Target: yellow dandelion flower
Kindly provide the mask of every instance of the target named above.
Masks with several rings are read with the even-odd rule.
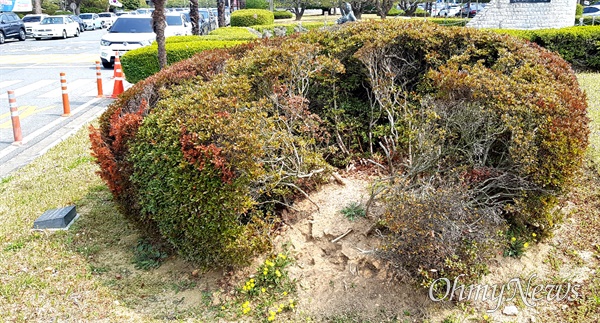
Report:
[[[225,306],[221,306],[221,310],[225,310],[226,309]]]
[[[285,296],[287,296],[288,292],[287,294],[287,291],[284,291],[283,294]]]
[[[524,243],[523,247],[526,248],[528,248],[529,244],[527,243],[528,242]]]
[[[488,315],[484,315],[483,318],[484,320],[488,320],[489,318],[489,316]]]
[[[275,270],[277,271],[275,273],[277,277],[281,277],[281,274],[279,270]]]
[[[516,240],[515,236],[514,238],[513,236],[511,239],[511,242],[515,242]]]
[[[263,287],[261,290],[263,294],[264,293],[266,292],[266,288]]]

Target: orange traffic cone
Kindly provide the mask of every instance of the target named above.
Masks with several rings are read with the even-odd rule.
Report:
[[[121,64],[119,56],[117,56],[115,57],[114,66],[114,71],[113,78],[116,78],[117,76],[117,69],[122,69]]]
[[[123,77],[123,73],[119,64],[119,67],[115,69],[116,73],[113,91],[111,98],[117,98],[118,95],[124,92]]]

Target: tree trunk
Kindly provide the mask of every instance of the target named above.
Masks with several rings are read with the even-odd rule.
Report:
[[[292,13],[294,13],[296,22],[297,21],[300,21],[304,13],[305,9],[303,6],[297,6],[294,8],[292,8]]]
[[[198,8],[199,7],[198,2],[198,0],[190,0],[190,18],[192,25],[192,34],[195,35],[200,35],[199,20],[200,22]]]
[[[166,24],[165,15],[165,0],[154,0],[155,11],[152,13],[153,21],[153,28],[156,35],[156,39],[158,46],[158,61],[161,70],[167,66],[167,60],[165,36],[164,33]]]
[[[41,0],[34,0],[34,13],[36,14],[40,14],[42,13]]]
[[[377,12],[381,19],[386,19],[388,13],[394,5],[393,0],[377,0],[376,2],[376,6]]]
[[[226,27],[225,16],[225,0],[217,0],[217,5],[218,19],[218,23],[219,27]]]

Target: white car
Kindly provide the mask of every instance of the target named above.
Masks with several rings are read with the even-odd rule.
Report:
[[[600,5],[594,5],[590,6],[584,7],[583,11],[582,16],[587,16],[591,17],[593,16],[600,17]]]
[[[39,25],[43,18],[50,16],[46,14],[28,14],[22,18],[22,20],[25,26],[27,37],[33,37],[33,27]]]
[[[148,15],[122,15],[117,18],[113,25],[101,39],[100,44],[100,56],[102,63],[105,68],[109,68],[113,66],[116,56],[123,56],[127,51],[150,45],[157,38],[152,27],[152,18]]]
[[[453,17],[459,12],[461,8],[460,5],[446,5],[448,6],[444,7],[437,12],[437,16],[442,17]]]
[[[116,14],[115,14],[111,12],[105,12],[101,13],[98,13],[99,18],[101,21],[102,27],[106,28],[110,28],[113,24],[117,17]]]
[[[183,36],[192,34],[191,25],[187,20],[186,16],[179,12],[173,12],[165,15],[166,21],[165,33],[165,37],[174,36]]]
[[[86,27],[84,28],[87,30],[92,30],[101,29],[102,27],[102,21],[98,15],[99,14],[93,13],[83,13],[85,14],[80,14],[79,16],[83,21],[84,22]]]
[[[70,36],[78,37],[80,35],[79,24],[72,19],[68,16],[48,16],[43,19],[38,26],[33,27],[33,37],[37,40],[44,38],[49,38],[60,37],[64,39]]]

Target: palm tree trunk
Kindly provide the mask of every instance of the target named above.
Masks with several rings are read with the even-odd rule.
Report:
[[[198,6],[199,8],[198,0],[190,0],[190,17],[192,24],[192,34],[195,35],[199,35],[200,33],[199,23],[200,19],[199,20]]]
[[[165,0],[155,0],[154,3],[155,9],[152,15],[153,19],[153,28],[156,35],[156,39],[158,46],[158,61],[161,70],[167,66],[167,57],[166,50],[165,37],[164,33],[166,24],[165,17]]]

